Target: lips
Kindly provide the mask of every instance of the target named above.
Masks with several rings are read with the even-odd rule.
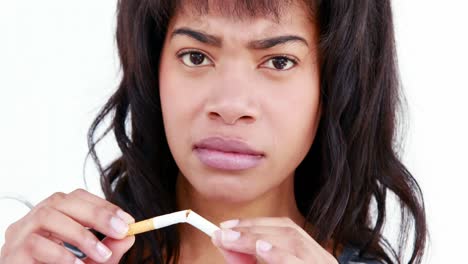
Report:
[[[244,142],[235,140],[228,140],[218,137],[212,137],[203,140],[195,144],[194,151],[199,160],[205,165],[212,168],[224,170],[243,170],[252,168],[258,166],[264,158],[264,153],[254,149]]]
[[[235,140],[230,140],[224,139],[220,137],[211,137],[202,140],[196,144],[195,143],[195,148],[214,150],[223,152],[234,153],[244,154],[258,156],[263,156],[264,153],[253,149],[247,144],[241,141]]]

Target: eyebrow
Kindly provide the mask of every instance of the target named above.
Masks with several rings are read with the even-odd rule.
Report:
[[[247,47],[251,49],[268,49],[278,45],[295,42],[301,43],[308,47],[308,42],[302,37],[295,35],[286,35],[282,36],[278,36],[264,39],[257,40],[253,40],[248,42]],[[222,47],[222,38],[212,35],[186,27],[182,27],[173,31],[171,35],[172,38],[178,35],[184,35],[194,39],[202,43],[213,46],[218,47]]]
[[[219,47],[221,46],[222,42],[221,38],[199,31],[191,29],[186,27],[182,27],[177,29],[172,32],[171,37],[175,37],[177,35],[184,35],[192,38],[202,43],[214,46]]]

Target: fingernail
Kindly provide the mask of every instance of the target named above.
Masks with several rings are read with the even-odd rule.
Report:
[[[114,231],[120,234],[125,234],[128,232],[129,228],[128,224],[124,223],[121,219],[116,217],[112,217],[110,223],[113,230],[114,228]]]
[[[124,222],[128,224],[136,222],[135,221],[135,219],[129,214],[120,209],[116,212],[117,216],[121,218]]]
[[[212,239],[213,243],[218,246],[220,245],[221,237],[221,230],[215,230],[217,231],[213,232]]]
[[[239,223],[239,219],[235,219],[231,220],[225,221],[220,224],[219,225],[223,228],[232,228],[238,225]]]
[[[215,230],[213,233],[213,239],[217,240],[221,240],[221,230],[219,229],[220,230]]]
[[[77,260],[76,258],[74,264],[84,264],[84,262],[77,258]]]
[[[257,240],[256,243],[256,247],[257,251],[262,252],[266,252],[270,250],[271,250],[272,246],[271,244],[265,241],[261,240]]]
[[[98,252],[105,260],[109,259],[112,254],[112,253],[103,243],[99,242],[96,244],[96,248]]]
[[[240,236],[240,232],[235,231],[228,229],[224,230],[222,230],[222,240],[225,241],[233,241],[237,240]]]

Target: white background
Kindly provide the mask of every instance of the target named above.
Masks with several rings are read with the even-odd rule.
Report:
[[[20,194],[35,204],[56,191],[68,192],[79,187],[83,187],[83,171],[84,159],[87,151],[86,132],[94,116],[116,87],[120,75],[114,40],[115,16],[115,1],[96,1],[92,0],[70,1],[61,0],[25,1],[0,1],[0,194]],[[399,0],[393,2],[400,69],[409,107],[407,111],[407,136],[403,158],[409,169],[419,182],[424,192],[431,238],[429,248],[424,263],[460,263],[465,252],[467,232],[464,224],[468,216],[466,203],[468,199],[466,163],[468,144],[467,104],[468,98],[467,64],[468,60],[468,3],[462,0],[437,1],[433,0]],[[0,245],[4,242],[3,233],[7,226],[27,212],[27,208],[14,201],[0,200]],[[101,195],[93,163],[90,159],[86,167],[86,176],[92,192]],[[108,161],[118,154],[110,137],[101,150],[101,155]]]

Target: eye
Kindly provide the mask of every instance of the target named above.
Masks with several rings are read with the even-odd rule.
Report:
[[[197,67],[202,66],[209,65],[213,64],[211,60],[204,54],[200,52],[196,51],[185,51],[177,55],[177,56],[186,66],[191,67]]]
[[[290,58],[286,56],[278,56],[271,58],[261,65],[265,66],[264,67],[273,69],[283,71],[289,70],[297,64],[297,60]]]

